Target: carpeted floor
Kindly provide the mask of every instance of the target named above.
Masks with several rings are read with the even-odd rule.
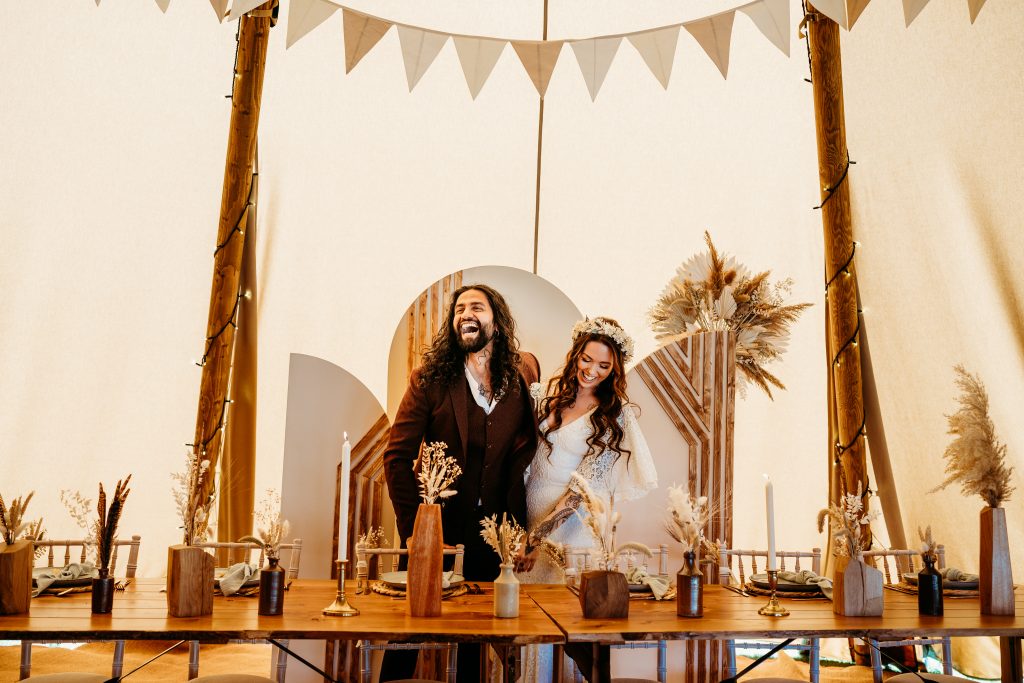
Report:
[[[37,645],[33,647],[32,672],[36,674],[64,671],[85,671],[109,675],[113,649],[113,643],[89,643],[72,650]],[[200,674],[229,673],[253,673],[263,675],[269,675],[271,654],[270,645],[229,644],[225,645],[202,645],[200,657]],[[175,650],[151,663],[128,679],[132,683],[167,681],[187,681],[188,645],[181,645]],[[808,680],[808,664],[794,661],[783,653],[776,659],[765,663],[749,674],[745,680],[753,681],[760,677],[777,676]],[[130,671],[172,644],[167,642],[131,641],[126,646],[124,673]],[[844,667],[821,667],[821,683],[854,681],[865,683],[871,680],[870,668],[858,666]],[[19,680],[20,648],[16,647],[0,647],[0,683],[7,683]],[[741,657],[737,667],[741,669],[750,662]],[[289,667],[302,665],[290,661]]]

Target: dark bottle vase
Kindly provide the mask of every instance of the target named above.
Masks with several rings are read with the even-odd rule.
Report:
[[[109,569],[102,567],[99,571],[99,577],[92,580],[91,599],[91,611],[95,614],[106,614],[112,612],[112,607],[114,591],[114,578],[109,576]]]
[[[918,574],[918,597],[919,613],[923,615],[942,616],[943,610],[942,576],[935,568],[935,558],[927,555],[923,557],[925,566]]]
[[[696,552],[687,550],[684,554],[684,565],[677,575],[677,615],[681,617],[703,617],[703,575],[696,564]]]
[[[286,572],[278,566],[279,558],[268,558],[269,567],[261,570],[260,575],[260,582],[258,615],[271,616],[281,615],[283,611],[285,580]]]

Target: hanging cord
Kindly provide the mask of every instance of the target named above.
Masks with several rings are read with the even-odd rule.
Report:
[[[114,677],[106,680],[104,683],[117,683],[143,668],[157,659],[173,650],[187,641],[181,640],[176,643],[125,674],[119,677]]]
[[[808,66],[808,77],[803,78],[805,82],[812,83],[813,73],[809,40],[809,33],[806,28],[809,22],[817,20],[818,16],[817,12],[811,13],[808,10],[806,0],[802,0],[801,4],[804,14],[804,16],[798,27],[798,37],[804,40],[806,46]]]
[[[835,183],[828,185],[824,188],[826,194],[825,198],[820,205],[813,207],[814,210],[819,210],[825,206],[839,187],[844,183],[847,177],[850,166],[857,163],[856,161],[851,161],[848,150],[847,149],[846,162],[843,171],[839,179]]]

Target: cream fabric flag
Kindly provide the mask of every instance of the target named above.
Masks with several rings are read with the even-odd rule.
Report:
[[[903,0],[903,8],[906,26],[909,27],[914,20],[925,6],[928,4],[929,0]]]
[[[235,20],[266,2],[266,0],[233,0],[232,5],[226,17],[229,20]]]
[[[563,41],[510,41],[525,69],[535,86],[540,96],[544,96],[563,45]]]
[[[448,39],[449,35],[425,30],[408,26],[398,25],[398,32],[410,93],[433,62]]]
[[[986,1],[987,0],[968,0],[970,15],[972,25],[980,12]]]
[[[375,18],[353,12],[343,7],[343,18],[346,64],[346,73],[350,73],[359,62],[377,43],[387,32],[391,28],[392,24]]]
[[[819,11],[835,21],[844,29],[850,30],[854,25],[868,4],[871,0],[813,0],[813,6]]]
[[[289,5],[288,23],[286,37],[286,49],[291,47],[297,41],[321,24],[338,10],[339,6],[323,0],[290,0]]]
[[[790,56],[790,13],[789,0],[764,0],[740,8],[753,22],[763,35],[785,54]]]
[[[217,16],[219,21],[223,22],[227,12],[227,8],[229,0],[210,0],[210,3]]]
[[[629,35],[628,39],[643,59],[652,73],[667,90],[673,66],[676,48],[677,48],[680,27],[679,25],[656,30]]]
[[[570,45],[574,52],[591,97],[594,102],[606,77],[616,53],[622,40],[621,36],[605,38],[596,38],[578,41],[571,41]]]
[[[492,72],[506,45],[506,41],[500,40],[492,40],[463,36],[454,36],[453,40],[464,75],[472,97],[475,100]]]
[[[683,25],[687,30],[697,41],[722,73],[723,77],[727,77],[730,50],[731,34],[735,12],[727,12],[701,20],[685,24]]]
[[[166,13],[170,4],[170,0],[155,0],[157,5],[163,13]]]

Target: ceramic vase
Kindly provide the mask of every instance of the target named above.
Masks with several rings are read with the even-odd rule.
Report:
[[[106,614],[111,612],[112,608],[114,589],[114,578],[109,575],[109,568],[100,568],[98,571],[100,577],[92,579],[91,600],[91,611],[95,614]]]
[[[410,616],[424,617],[441,616],[442,583],[443,537],[440,504],[420,504],[414,524],[413,535],[408,545],[407,600],[407,611]]]
[[[919,613],[923,615],[936,616],[943,616],[942,576],[935,567],[935,556],[929,553],[922,556],[925,566],[918,574],[918,597]]]
[[[677,616],[684,617],[703,617],[703,575],[696,563],[696,552],[687,550],[684,554],[684,565],[677,574]]]
[[[494,582],[494,616],[500,618],[515,618],[519,616],[519,604],[520,582],[513,572],[513,564],[500,564],[500,574]]]
[[[274,616],[281,615],[283,611],[285,580],[286,572],[279,566],[279,558],[268,558],[268,567],[260,571],[260,583],[258,613],[264,616]]]

